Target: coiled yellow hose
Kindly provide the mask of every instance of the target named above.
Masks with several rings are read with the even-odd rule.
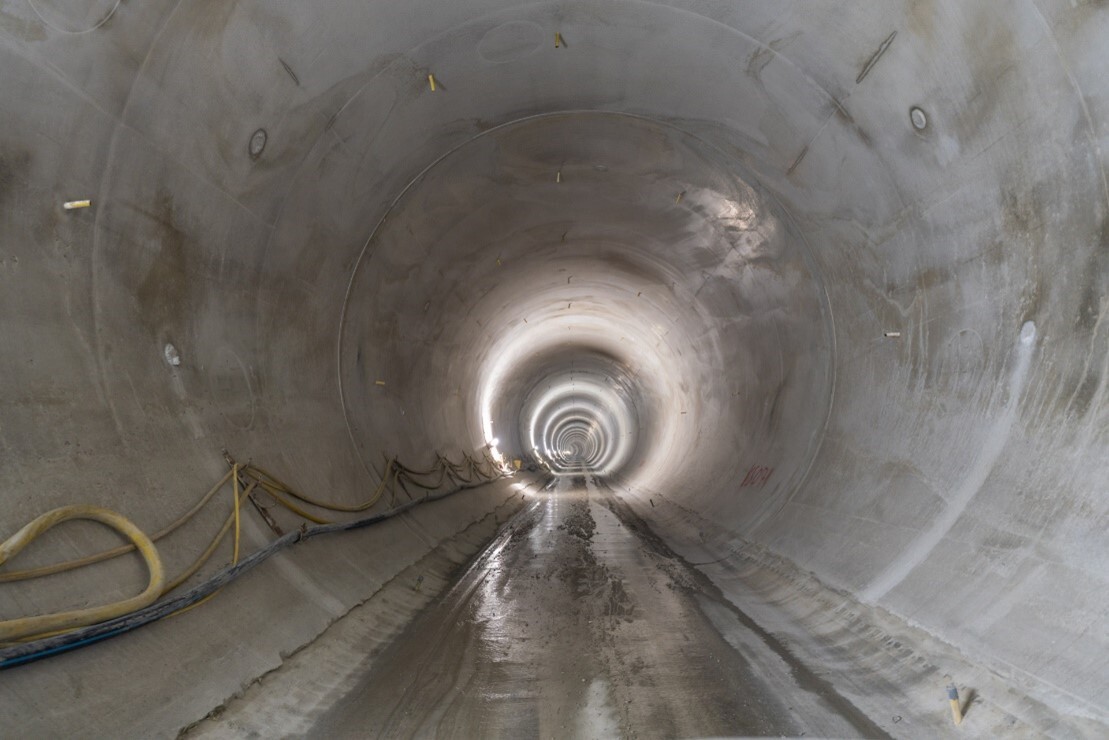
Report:
[[[88,556],[59,563],[18,571],[0,572],[0,583],[19,581],[65,572],[113,558],[131,552],[135,549],[134,544],[126,544]],[[151,541],[156,542],[171,534],[188,522],[205,506],[232,477],[233,470],[230,470],[189,510],[172,523],[150,536]]]
[[[129,520],[121,515],[104,508],[86,505],[72,505],[52,510],[36,518],[0,545],[0,565],[16,555],[40,535],[60,523],[75,519],[86,519],[100,522],[114,529],[129,539],[145,560],[150,576],[147,588],[139,595],[107,605],[50,614],[0,621],[0,641],[8,641],[31,635],[83,626],[111,619],[150,605],[161,595],[165,578],[163,566],[159,555],[151,539]]]
[[[191,509],[150,538],[122,515],[100,507],[77,505],[56,509],[38,517],[0,545],[0,567],[53,525],[72,519],[89,519],[106,524],[127,537],[132,542],[96,554],[60,563],[23,570],[0,573],[0,583],[30,579],[71,570],[112,558],[137,549],[146,561],[150,574],[150,582],[143,594],[111,604],[79,610],[0,621],[0,647],[59,635],[81,627],[102,622],[142,609],[178,587],[198,572],[208,562],[233,527],[232,564],[239,563],[241,533],[240,508],[254,491],[264,491],[277,503],[297,516],[319,525],[333,524],[330,520],[306,510],[289,499],[328,511],[351,513],[366,511],[376,505],[388,490],[395,501],[398,485],[407,493],[406,481],[426,491],[436,490],[451,479],[470,484],[497,477],[497,465],[486,455],[483,464],[464,452],[462,461],[457,464],[436,452],[436,463],[429,470],[413,470],[393,458],[386,458],[386,468],[379,483],[366,500],[357,504],[342,504],[320,500],[298,492],[261,467],[237,463],[224,453],[231,468]],[[154,541],[171,534],[193,518],[230,479],[233,483],[232,510],[208,545],[192,564],[168,583]],[[183,613],[204,603],[215,596],[214,592],[199,601],[175,613]],[[425,479],[437,476],[434,482]]]

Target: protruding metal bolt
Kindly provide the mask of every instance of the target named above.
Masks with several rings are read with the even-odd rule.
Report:
[[[921,131],[928,127],[928,119],[926,113],[919,107],[913,106],[909,112],[911,123],[916,130]]]
[[[259,127],[252,135],[249,141],[249,145],[248,149],[251,159],[258,159],[262,153],[266,145],[268,137],[267,132],[263,129]]]

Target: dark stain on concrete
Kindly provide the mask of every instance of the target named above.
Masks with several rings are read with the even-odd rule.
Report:
[[[935,36],[936,16],[935,0],[916,0],[910,4],[908,12],[908,20],[910,32],[930,42]]]
[[[47,37],[45,25],[38,21],[21,18],[5,12],[0,7],[0,29],[16,37],[29,42],[44,41]]]
[[[1068,407],[1068,412],[1079,418],[1086,416],[1090,410],[1100,382],[1100,376],[1092,371],[1079,380]]]
[[[863,144],[869,148],[873,148],[873,139],[867,132],[860,127],[841,102],[833,98],[831,102],[832,112],[835,118],[855,134]]]
[[[994,240],[985,244],[982,249],[952,263],[934,266],[921,270],[911,285],[914,290],[932,290],[956,281],[969,269],[973,269],[977,266],[986,271],[989,265],[1001,265],[1005,256],[1004,246],[1001,242]],[[887,285],[887,292],[892,295],[902,292],[902,288],[895,285]]]
[[[797,31],[784,37],[770,41],[766,46],[759,46],[748,58],[745,73],[751,77],[757,79],[768,64],[773,60],[775,53],[795,39],[802,35],[802,31]]]
[[[570,505],[570,513],[557,528],[569,534],[585,541],[590,541],[593,537],[595,530],[595,521],[592,517],[587,502],[575,502]]]
[[[1090,252],[1083,275],[1085,282],[1082,289],[1075,320],[1075,329],[1085,332],[1092,332],[1101,313],[1101,302],[1106,293],[1109,276],[1109,217],[1102,221],[1097,243]]]
[[[1029,189],[1020,189],[1012,188],[1004,190],[1001,195],[1002,215],[1002,227],[1010,236],[1029,240],[1033,246],[1039,246],[1044,239],[1046,228],[1045,208],[1049,207],[1052,196],[1047,192],[1043,183],[1037,183]]]
[[[765,46],[759,46],[748,58],[746,68],[746,74],[752,77],[758,77],[772,59],[774,55],[772,49]]]
[[[808,145],[805,145],[786,171],[786,177],[792,174],[800,164],[807,153],[809,148]]]
[[[667,284],[666,276],[648,262],[635,259],[635,254],[613,250],[605,250],[598,256],[604,263],[615,271],[619,271],[641,280],[644,285],[662,286]]]
[[[779,383],[774,392],[772,400],[770,404],[766,420],[767,433],[772,434],[779,425],[783,411],[781,403],[783,394],[789,382],[787,370],[787,375]]]
[[[17,187],[22,183],[26,182],[31,166],[31,153],[25,149],[12,152],[0,152],[0,207],[4,207],[11,198]]]
[[[187,237],[177,224],[172,197],[164,193],[156,197],[153,211],[146,213],[155,223],[157,250],[153,260],[135,291],[142,322],[153,335],[160,336],[174,327],[182,325],[188,313],[189,282],[187,252]]]
[[[1001,113],[1001,106],[1004,101],[1013,99],[1014,91],[1001,80],[1019,65],[1019,45],[1005,19],[982,7],[974,21],[966,24],[963,37],[964,57],[970,68],[966,72],[969,79],[974,81],[973,91],[963,104],[951,107],[953,132],[966,149],[975,149],[972,143]]]
[[[106,12],[106,16],[102,16],[94,24],[97,32],[101,33],[112,27],[115,22],[119,8],[126,4],[126,0],[121,0],[118,6],[109,8]]]

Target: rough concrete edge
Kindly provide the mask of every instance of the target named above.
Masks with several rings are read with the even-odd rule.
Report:
[[[817,627],[805,611],[834,616],[841,629],[898,661],[905,658],[892,652],[911,645],[921,672],[951,678],[961,689],[970,686],[977,711],[991,703],[995,709],[1025,724],[1026,729],[1054,737],[1109,737],[1109,716],[1098,717],[1086,701],[1069,713],[1045,701],[1043,697],[1060,698],[1064,706],[1079,699],[1012,666],[999,665],[988,656],[972,656],[920,624],[880,606],[863,603],[848,591],[827,585],[813,571],[807,571],[766,546],[751,542],[659,493],[652,490],[653,506],[646,506],[639,496],[621,484],[627,501],[648,524],[659,519],[659,508],[671,508],[673,515],[658,535],[683,557],[709,554],[709,562],[691,562],[728,596],[734,597],[722,575],[739,581],[756,594],[768,589],[750,585],[754,577],[742,569],[757,569],[757,575],[777,580],[777,586],[825,607],[817,610],[803,610],[800,604],[764,599],[765,608],[804,634],[815,636],[828,629]],[[782,635],[764,614],[738,604],[762,628],[781,637],[790,649],[802,651],[798,658],[813,666],[842,660],[812,641],[798,640],[798,634]],[[946,718],[946,696],[939,696],[934,714]],[[871,719],[895,735],[899,729],[877,715]],[[867,704],[865,695],[851,696],[864,710]],[[711,565],[727,569],[727,574],[712,573]],[[675,532],[678,519],[688,530]],[[719,550],[726,542],[727,552],[721,556]],[[949,717],[941,726],[952,727]]]
[[[824,583],[812,571],[804,571],[791,561],[767,548],[747,542],[739,556],[747,562],[772,572],[783,579],[795,580],[802,579],[812,584],[811,590],[821,590],[825,598],[839,598],[844,602],[835,609],[837,614],[844,615],[853,622],[885,622],[890,626],[872,625],[885,631],[872,635],[884,643],[896,640],[898,636],[893,631],[899,629],[919,633],[948,654],[944,658],[949,660],[954,657],[979,670],[986,671],[1008,687],[1007,694],[1011,694],[1014,687],[1026,689],[1019,694],[1020,700],[1033,708],[1042,721],[1066,725],[1068,719],[1088,720],[1100,724],[1105,732],[1109,735],[1109,716],[1098,717],[1087,702],[1014,666],[1004,665],[991,655],[985,659],[976,659],[960,648],[947,641],[921,623],[880,606],[862,602],[845,590],[834,588]],[[1043,696],[1058,696],[1075,702],[1072,713],[1063,713],[1056,707],[1040,699],[1034,698],[1036,694]],[[1032,721],[1032,712],[1021,712],[1016,708],[1005,708],[1027,721]]]
[[[175,736],[179,738],[185,737],[205,721],[218,718],[233,703],[241,699],[254,687],[264,683],[268,677],[283,670],[291,659],[314,645],[339,623],[377,598],[391,586],[404,579],[405,574],[449,546],[470,531],[479,527],[508,506],[521,506],[525,500],[521,492],[512,491],[503,501],[479,518],[471,521],[463,528],[437,542],[421,556],[399,568],[393,576],[384,581],[368,595],[355,603],[348,609],[330,620],[311,638],[292,648],[277,651],[279,662],[255,676],[240,683],[239,688],[229,694],[202,716],[178,729]],[[415,615],[415,611],[403,620],[406,625]]]

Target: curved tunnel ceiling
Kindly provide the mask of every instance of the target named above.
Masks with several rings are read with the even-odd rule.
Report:
[[[382,414],[376,394],[389,366],[409,379],[450,378],[452,397],[427,394],[426,379],[397,390],[395,425],[448,412],[459,413],[473,439],[500,442],[504,452],[559,459],[573,446],[557,442],[561,424],[590,428],[589,443],[573,456],[584,467],[640,476],[654,486],[669,486],[668,475],[684,474],[681,461],[698,452],[709,466],[737,450],[696,448],[722,434],[767,438],[757,421],[779,424],[803,441],[789,452],[800,468],[811,455],[830,400],[831,343],[822,287],[808,268],[802,248],[767,201],[741,179],[742,164],[677,129],[629,115],[581,112],[532,117],[490,130],[450,152],[408,186],[370,237],[350,283],[340,338],[340,380],[347,416],[356,440],[362,413]],[[374,350],[384,344],[394,348],[387,356]],[[367,439],[360,449],[376,451]]]
[[[1026,682],[1021,689],[1066,716],[1105,721],[1107,576],[1106,291],[1109,275],[1107,11],[1090,2],[971,3],[651,2],[506,3],[498,0],[386,3],[34,2],[0,4],[0,237],[4,303],[0,489],[13,522],[75,500],[111,505],[153,530],[221,468],[220,448],[268,462],[296,484],[353,499],[377,482],[382,455],[417,461],[457,449],[536,459],[558,472],[594,470],[621,482],[631,499],[673,502],[651,514],[663,534],[688,526],[724,556],[746,543],[811,573],[829,588],[932,634],[973,660]],[[362,592],[351,575],[327,572],[322,553],[259,578],[255,600],[273,584],[294,583],[303,598],[240,671],[197,691],[168,725],[262,671],[272,654],[304,641]],[[229,625],[211,643],[203,623],[182,627],[180,641],[215,655],[247,638]],[[406,557],[359,545],[347,555],[375,578],[390,578]],[[57,608],[68,587],[14,586],[19,612]],[[107,597],[125,590],[134,565],[116,564],[96,576]],[[84,551],[108,541],[77,526],[52,546]],[[168,543],[165,559],[185,563],[190,546]],[[446,529],[451,515],[427,518],[417,531]],[[36,679],[49,694],[60,680],[45,667]],[[61,202],[88,197],[92,208],[64,211]],[[122,663],[146,655],[132,645]]]

